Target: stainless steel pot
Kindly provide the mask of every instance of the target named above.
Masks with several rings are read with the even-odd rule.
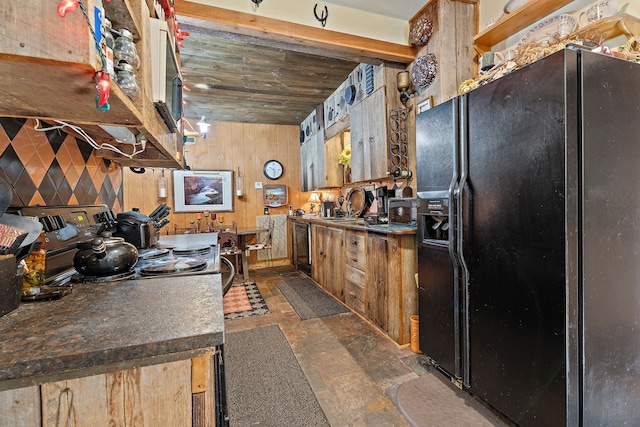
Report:
[[[135,246],[129,243],[125,242],[123,238],[115,237],[111,237],[110,233],[104,233],[99,237],[78,243],[77,245],[78,251],[75,255],[73,260],[74,268],[80,273],[86,276],[108,276],[125,272],[131,270],[138,260],[138,252]]]

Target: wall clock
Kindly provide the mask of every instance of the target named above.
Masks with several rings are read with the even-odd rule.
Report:
[[[269,179],[274,180],[279,179],[283,174],[284,169],[282,164],[276,160],[269,160],[264,164],[263,171],[264,175]]]

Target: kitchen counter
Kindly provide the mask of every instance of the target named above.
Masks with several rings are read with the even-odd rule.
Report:
[[[190,276],[188,280],[172,278],[152,278],[110,282],[102,284],[75,284],[73,292],[59,300],[23,303],[14,311],[0,318],[0,390],[4,390],[143,366],[193,358],[205,354],[224,342],[224,322],[220,274]]]
[[[390,226],[381,224],[377,225],[369,225],[361,218],[326,218],[318,216],[314,217],[294,216],[288,216],[290,221],[328,226],[342,227],[341,228],[365,231],[377,233],[399,235],[416,234],[418,229],[414,226],[392,225]]]

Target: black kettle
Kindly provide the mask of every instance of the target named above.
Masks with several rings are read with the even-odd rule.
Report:
[[[135,246],[129,243],[125,242],[123,238],[117,237],[112,237],[110,232],[104,232],[98,237],[78,243],[77,246],[78,250],[73,259],[74,268],[83,275],[88,276],[111,276],[129,271],[136,265],[138,258],[138,252]]]

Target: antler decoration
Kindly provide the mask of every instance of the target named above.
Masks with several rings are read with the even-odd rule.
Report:
[[[328,9],[326,5],[324,7],[324,12],[320,15],[322,16],[318,16],[317,9],[318,4],[316,3],[314,7],[314,14],[316,19],[321,23],[323,28],[327,25],[326,24],[328,17]]]

